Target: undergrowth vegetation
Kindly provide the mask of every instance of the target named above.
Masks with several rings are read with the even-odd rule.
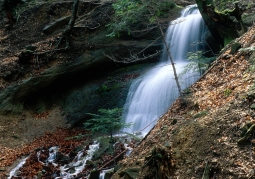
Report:
[[[92,118],[88,120],[84,123],[84,127],[87,129],[91,130],[91,132],[98,134],[106,134],[111,135],[111,139],[113,134],[113,133],[121,129],[122,128],[126,128],[131,126],[133,124],[129,123],[126,123],[122,122],[122,108],[114,108],[112,109],[99,109],[97,114],[94,114],[88,113]]]
[[[112,19],[111,23],[108,24],[109,29],[110,33],[107,35],[111,37],[118,36],[120,36],[122,32],[127,32],[129,35],[142,28],[139,28],[143,22],[147,22],[151,23],[155,21],[155,16],[160,17],[165,16],[167,12],[171,9],[175,7],[175,5],[173,2],[169,2],[165,1],[161,2],[154,0],[147,0],[149,1],[141,0],[118,0],[112,5],[115,11],[115,13]],[[152,11],[156,13],[152,15]],[[151,28],[153,27],[149,27],[147,28]],[[136,27],[135,24],[137,24],[137,25]],[[139,26],[138,23],[140,24]]]

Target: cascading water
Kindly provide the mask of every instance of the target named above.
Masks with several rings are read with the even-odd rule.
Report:
[[[168,109],[175,99],[179,96],[176,83],[174,79],[173,69],[170,62],[166,49],[164,49],[161,58],[161,63],[152,69],[143,76],[135,81],[130,88],[126,103],[124,107],[124,112],[123,116],[125,120],[125,123],[134,123],[130,128],[123,129],[123,132],[133,133],[136,132],[141,131],[144,135],[148,133],[151,128],[155,125],[157,119]],[[186,57],[188,52],[195,52],[203,48],[203,37],[206,27],[198,10],[196,5],[191,5],[184,9],[180,18],[171,22],[167,31],[166,40],[170,49],[172,56],[174,60],[176,69],[178,74],[182,72],[183,68],[188,62]],[[181,78],[181,88],[184,89],[193,83],[199,78],[199,74],[187,73]]]

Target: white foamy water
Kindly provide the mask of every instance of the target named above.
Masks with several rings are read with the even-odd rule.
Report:
[[[92,159],[94,152],[99,149],[99,143],[97,142],[93,142],[95,143],[89,146],[89,150],[87,150],[85,156],[83,152],[84,151],[80,151],[77,155],[73,162],[70,163],[66,165],[60,167],[60,177],[56,177],[55,179],[71,179],[78,175],[78,174],[82,172],[85,167],[87,161]],[[71,169],[75,170],[72,172],[70,172],[70,168]]]
[[[133,123],[134,125],[129,128],[122,129],[124,132],[133,133],[141,130],[145,136],[156,123],[158,118],[164,113],[165,113],[170,106],[179,95],[172,67],[166,49],[164,49],[161,58],[161,63],[153,68],[144,75],[135,81],[133,83],[130,88],[126,103],[124,107],[124,111],[123,116],[126,123]],[[166,34],[166,39],[175,63],[175,67],[179,75],[183,71],[183,67],[188,64],[187,57],[186,58],[188,52],[195,52],[203,48],[203,34],[206,28],[196,5],[191,5],[183,10],[181,17],[171,22]],[[190,73],[186,73],[180,81],[182,90],[186,88],[195,82],[199,78],[199,74]]]
[[[8,178],[8,179],[12,179],[10,178],[17,176],[17,173],[19,170],[25,163],[28,157],[27,157],[23,159],[22,160],[14,169],[12,169]]]

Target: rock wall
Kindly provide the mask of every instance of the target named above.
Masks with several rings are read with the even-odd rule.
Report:
[[[44,3],[23,12],[19,21],[12,29],[5,29],[4,33],[9,34],[8,38],[17,37],[17,33],[29,37],[21,41],[17,41],[17,38],[9,39],[22,45],[9,50],[14,54],[15,58],[9,54],[3,54],[4,59],[0,63],[0,80],[2,88],[0,90],[0,114],[19,114],[26,110],[31,110],[36,113],[42,113],[52,108],[52,106],[59,106],[62,110],[63,114],[71,125],[78,124],[87,118],[87,113],[95,113],[100,108],[111,108],[123,106],[132,80],[138,77],[154,63],[158,61],[160,54],[141,62],[136,62],[127,64],[117,63],[113,60],[123,61],[122,60],[129,57],[131,52],[138,52],[146,48],[143,55],[147,56],[156,53],[162,49],[161,40],[155,41],[160,35],[160,31],[156,28],[145,34],[140,37],[124,35],[119,38],[113,38],[107,37],[108,31],[106,25],[110,20],[110,16],[114,13],[110,2],[106,1],[93,1],[89,2],[81,1],[79,5],[78,15],[70,42],[72,47],[66,50],[58,51],[52,53],[41,53],[51,51],[59,36],[67,24],[70,10],[70,2],[61,1],[52,3]],[[160,20],[166,30],[169,22],[179,16],[180,6],[169,10],[168,15]],[[40,24],[37,28],[25,24],[35,22],[35,21]],[[51,43],[52,47],[46,50],[41,50],[42,46]],[[30,36],[37,36],[39,39],[29,39]],[[30,32],[24,35],[24,28]],[[145,23],[138,26],[148,26]],[[34,14],[29,14],[32,10]],[[48,18],[55,19],[49,21]],[[155,42],[147,48],[153,41]],[[7,39],[4,43],[8,44]]]

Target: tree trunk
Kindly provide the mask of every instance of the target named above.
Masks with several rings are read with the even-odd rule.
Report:
[[[63,38],[66,38],[66,48],[69,48],[69,39],[67,38],[70,38],[73,27],[75,23],[77,11],[78,9],[79,0],[74,0],[73,6],[72,9],[72,15],[68,24],[68,25],[62,34],[62,38],[61,38],[59,43],[58,45],[62,42]]]
[[[171,54],[170,49],[166,41],[165,35],[162,29],[158,19],[156,15],[155,16],[156,20],[162,36],[164,44],[167,50],[168,56],[169,56],[172,67],[173,68],[174,76],[177,86],[181,101],[184,102],[184,100],[182,92],[178,78],[177,73],[173,59]]]
[[[150,9],[152,10],[149,10],[151,14],[152,15],[154,16],[157,23],[157,25],[161,33],[163,40],[165,46],[167,51],[168,55],[169,58],[173,69],[175,81],[176,81],[177,88],[180,96],[181,102],[183,103],[185,102],[184,97],[182,93],[181,87],[178,79],[177,72],[175,66],[174,61],[171,54],[170,49],[170,48],[167,43],[166,40],[165,35],[163,31],[160,23],[156,14],[156,12],[155,7],[150,7],[149,5],[148,9],[152,8]]]

